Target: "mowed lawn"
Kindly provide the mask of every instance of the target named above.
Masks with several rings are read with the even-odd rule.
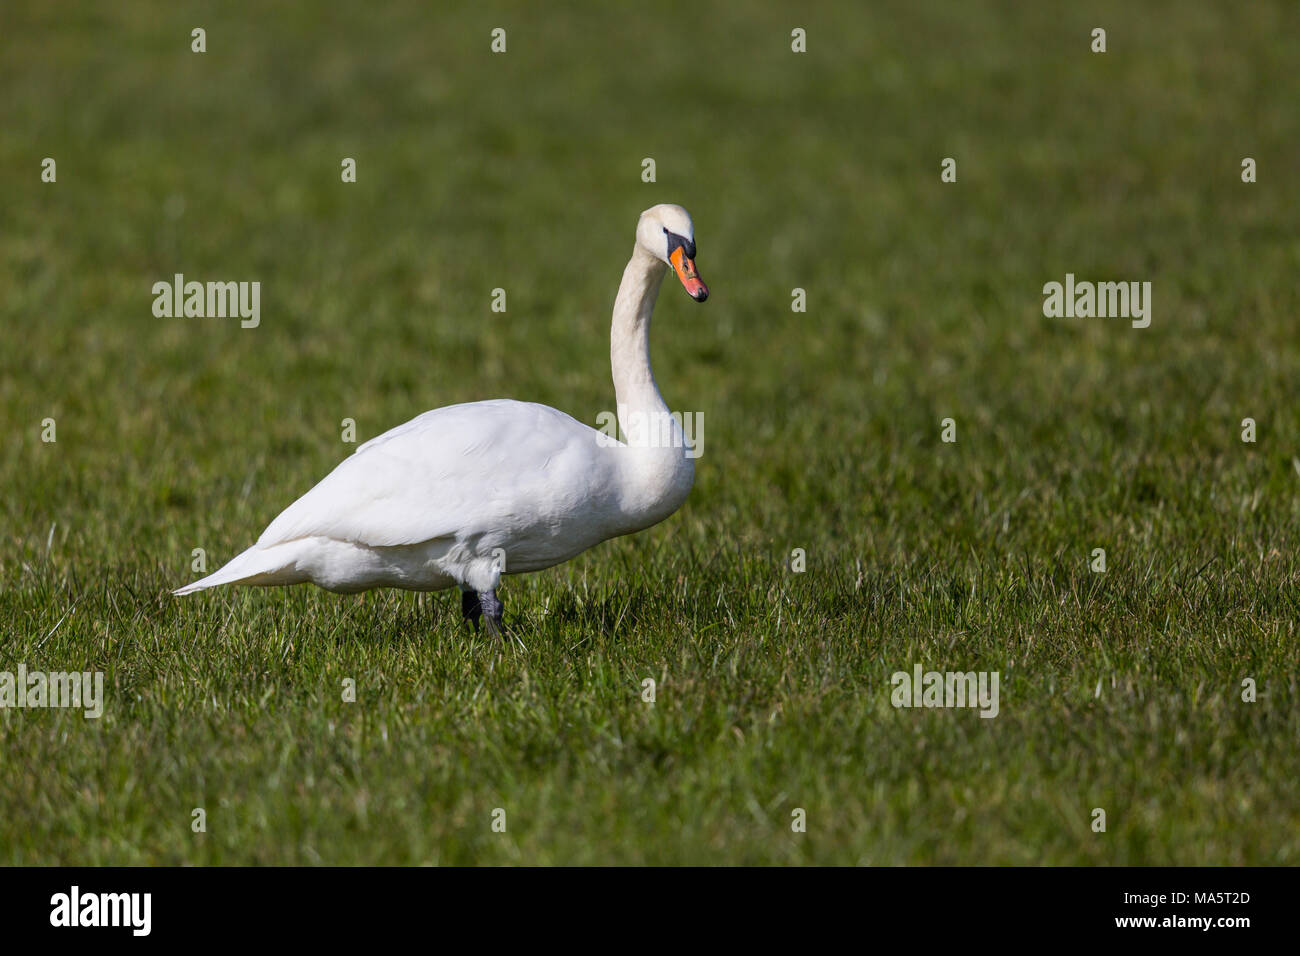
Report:
[[[102,719],[62,710],[0,709],[0,862],[15,864],[698,863],[1297,864],[1300,860],[1298,285],[1300,47],[1293,3],[844,3],[803,11],[786,4],[392,4],[321,10],[305,1],[240,12],[224,4],[50,4],[6,3],[0,42],[0,670],[103,671],[107,697]],[[656,377],[671,407],[702,416],[704,444],[690,501],[663,525],[502,586],[511,643],[468,632],[453,593],[337,596],[308,587],[171,597],[201,547],[214,570],[348,453],[341,422],[355,420],[358,443],[437,405],[506,396],[551,404],[590,424],[611,407],[609,314],[640,210],[664,201],[693,212],[707,305],[665,284],[652,333]],[[999,672],[1000,712],[894,708],[889,676],[923,669]],[[261,282],[261,320],[154,317],[152,284],[185,278]],[[1077,279],[1151,281],[1151,320],[1043,317],[1043,284]],[[1090,52],[1092,28],[1107,29],[1107,53]],[[205,28],[207,53],[190,52],[193,28]],[[1258,183],[1241,182],[1244,157],[1257,161]],[[57,160],[57,183],[41,182],[43,158]],[[357,182],[340,182],[343,158],[356,159]],[[956,159],[957,182],[940,182],[943,158]]]

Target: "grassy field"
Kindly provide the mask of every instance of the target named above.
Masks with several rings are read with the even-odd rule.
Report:
[[[1297,404],[1300,157],[1300,17],[1291,3],[850,3],[794,13],[788,4],[339,5],[279,2],[242,14],[221,3],[50,5],[22,0],[0,12],[0,669],[102,670],[108,694],[101,720],[64,710],[0,710],[0,863],[91,863],[805,863],[1300,864],[1300,600],[1300,411]],[[215,569],[350,451],[339,424],[352,417],[362,441],[437,405],[502,396],[545,402],[590,423],[612,406],[607,320],[640,209],[678,201],[694,214],[707,306],[665,285],[652,334],[657,379],[671,407],[703,414],[706,439],[691,500],[664,525],[503,586],[507,624],[528,649],[467,631],[454,594],[337,596],[313,589],[223,591],[175,600],[198,547]],[[193,279],[261,281],[261,322],[153,317],[151,284],[180,272]],[[913,669],[998,671],[1001,713],[893,708],[889,675]],[[1065,277],[1152,281],[1152,320],[1044,318],[1042,286]],[[1089,52],[1095,26],[1108,29],[1107,53]],[[357,159],[357,183],[340,182],[342,158]],[[942,158],[957,159],[957,183],[940,182]],[[1242,158],[1258,161],[1258,183],[1241,182]],[[507,52],[490,52],[492,28],[507,29]],[[508,312],[490,311],[492,289],[507,289]],[[190,52],[190,30],[202,26],[208,52]],[[807,30],[807,53],[791,52],[792,28]],[[42,158],[57,160],[57,183],[41,182]]]

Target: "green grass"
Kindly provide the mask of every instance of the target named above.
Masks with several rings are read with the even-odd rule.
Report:
[[[0,32],[0,516],[0,669],[103,670],[109,691],[102,720],[62,711],[0,710],[0,863],[811,863],[1296,864],[1300,859],[1298,360],[1300,54],[1293,3],[899,3],[792,9],[786,4],[346,6],[280,2],[252,14],[217,5],[7,3]],[[453,594],[340,597],[312,589],[227,591],[173,600],[199,546],[217,567],[348,453],[339,422],[355,418],[361,441],[437,405],[501,396],[546,402],[590,423],[611,404],[607,318],[639,210],[665,200],[691,209],[711,301],[701,308],[666,286],[652,335],[657,378],[672,408],[703,413],[706,445],[691,498],[666,524],[503,586],[508,623],[528,650],[467,633]],[[889,675],[913,667],[1001,672],[1001,715],[893,709]],[[153,318],[151,284],[172,275],[262,282],[262,322]],[[1041,286],[1064,277],[1153,281],[1153,322],[1043,318]],[[1107,27],[1109,53],[1088,52],[1092,27]],[[358,159],[359,182],[338,181],[342,156]],[[207,28],[208,53],[188,52],[192,27]],[[1241,157],[1259,161],[1259,183],[1240,182]],[[958,183],[939,182],[942,157],[958,159]],[[792,27],[808,30],[808,54],[790,53]],[[495,26],[508,29],[508,53],[488,52]],[[940,419],[957,420],[957,444],[939,442]],[[58,183],[39,182],[44,156],[58,160]],[[489,312],[494,287],[508,289],[508,313]],[[1240,442],[1242,418],[1258,421],[1259,442]],[[806,573],[786,570],[792,549],[807,550]],[[790,312],[792,288],[807,289],[808,312]],[[658,183],[640,182],[642,158],[656,159]],[[1107,809],[1107,833],[1090,830],[1092,808]],[[659,682],[654,706],[639,699],[645,677]],[[1095,547],[1107,549],[1106,574],[1088,568]],[[57,420],[57,444],[39,439],[44,418]],[[1256,704],[1239,699],[1245,677],[1261,688]],[[190,831],[194,807],[207,810],[207,833]]]

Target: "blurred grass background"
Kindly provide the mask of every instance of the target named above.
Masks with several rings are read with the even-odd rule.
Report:
[[[110,695],[101,721],[57,711],[0,710],[0,861],[77,863],[1292,863],[1300,861],[1297,653],[1297,150],[1300,55],[1294,4],[903,2],[794,9],[778,3],[261,5],[250,11],[215,3],[43,4],[19,0],[0,9],[0,669],[104,670]],[[170,598],[200,546],[216,568],[341,459],[340,420],[354,418],[362,441],[437,405],[504,396],[545,402],[590,423],[611,405],[607,319],[640,209],[667,200],[693,212],[708,305],[665,287],[652,336],[656,376],[671,407],[703,414],[706,440],[691,500],[660,528],[597,548],[559,569],[505,583],[506,614],[528,653],[465,633],[453,596],[384,592],[348,599],[305,588]],[[915,664],[1002,672],[1002,715],[892,709],[888,677]],[[1043,318],[1041,287],[1070,271],[1080,279],[1152,281],[1154,321]],[[153,318],[151,285],[180,271],[189,279],[261,281],[262,321]],[[807,550],[807,574],[785,570],[792,548]],[[1108,833],[1090,832],[1091,808],[1107,808]],[[207,808],[208,833],[191,833],[191,808]],[[957,420],[958,443],[938,442],[943,417]],[[940,183],[940,160],[957,159],[958,183]],[[654,707],[639,700],[644,677],[660,681]],[[1244,156],[1258,160],[1259,183],[1240,182]],[[340,183],[341,158],[357,159],[358,182]],[[1259,443],[1240,442],[1242,418],[1258,421]],[[808,833],[789,832],[793,808],[808,810]],[[1095,26],[1108,30],[1108,53],[1089,52]],[[1107,549],[1108,572],[1088,572],[1094,547]],[[1243,678],[1259,681],[1259,702],[1240,702]],[[489,831],[494,807],[508,810],[507,834]],[[507,53],[489,51],[492,28],[507,29]],[[790,52],[792,28],[807,30],[808,53]],[[507,289],[508,313],[489,311],[494,287]],[[45,156],[57,159],[57,184],[39,181]],[[339,700],[344,677],[358,681],[358,703]],[[190,52],[192,28],[207,30],[207,53]],[[794,287],[807,289],[808,312],[790,312]],[[56,419],[58,443],[41,442],[42,419]],[[657,183],[641,182],[642,158],[656,159]]]

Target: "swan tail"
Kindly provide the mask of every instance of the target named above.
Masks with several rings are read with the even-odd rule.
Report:
[[[227,584],[248,583],[252,584],[263,583],[262,579],[282,569],[284,563],[280,559],[271,557],[267,550],[254,546],[241,553],[219,569],[211,574],[172,591],[172,595],[181,596]]]

